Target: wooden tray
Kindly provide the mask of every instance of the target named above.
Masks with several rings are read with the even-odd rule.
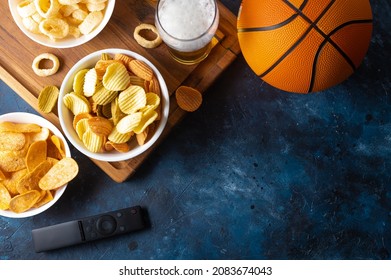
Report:
[[[155,49],[143,49],[133,38],[133,30],[139,23],[154,23],[154,1],[140,0],[131,0],[129,1],[116,1],[116,6],[112,18],[104,30],[95,38],[82,46],[66,49],[54,49],[39,45],[26,37],[13,21],[8,5],[0,5],[0,39],[0,78],[21,97],[35,109],[39,112],[37,105],[37,95],[44,86],[50,84],[60,86],[63,79],[71,67],[80,59],[90,53],[101,49],[112,48],[120,48],[132,50],[146,57],[160,70],[167,84],[170,95],[181,85],[186,85],[196,88],[203,93],[234,60],[240,52],[236,31],[236,17],[219,1],[220,17],[219,29],[216,35],[216,44],[207,59],[197,65],[187,66],[177,63],[170,57],[164,44]],[[161,137],[152,148],[132,160],[110,163],[93,160],[100,168],[116,182],[123,182],[131,176],[161,141],[184,116],[185,112],[177,106],[175,98],[171,98],[168,123]],[[59,57],[62,65],[56,75],[42,78],[35,75],[31,68],[31,63],[36,56],[44,52],[51,52]],[[56,113],[41,114],[61,129]]]

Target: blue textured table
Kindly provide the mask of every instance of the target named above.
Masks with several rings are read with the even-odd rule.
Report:
[[[373,0],[374,31],[368,55],[356,73],[342,84],[323,92],[307,95],[291,94],[274,89],[255,76],[240,55],[207,92],[202,107],[197,111],[187,115],[140,168],[133,177],[124,183],[115,183],[85,156],[72,149],[73,156],[79,163],[81,172],[68,188],[58,203],[47,211],[33,218],[18,219],[0,218],[0,259],[391,259],[391,83],[390,79],[391,29],[391,5],[389,0]],[[147,208],[152,226],[145,231],[46,253],[35,254],[32,245],[31,230],[36,228],[138,204]],[[0,114],[15,111],[35,112],[1,81],[0,88]],[[222,0],[237,15],[240,4],[238,0]]]

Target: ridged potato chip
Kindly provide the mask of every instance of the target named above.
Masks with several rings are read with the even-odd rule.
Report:
[[[111,132],[114,126],[112,122],[109,120],[102,117],[96,116],[98,117],[94,117],[90,118],[87,120],[89,128],[96,134],[98,135],[107,137]]]
[[[52,111],[56,104],[58,99],[59,94],[59,90],[56,86],[50,85],[45,87],[44,87],[39,94],[38,99],[38,107],[41,111],[45,113],[49,113]]]
[[[107,67],[107,68],[102,80],[102,82],[105,88],[109,90],[116,91],[121,91],[126,89],[129,85],[130,81],[130,77],[126,68],[122,63],[116,62],[111,64]]]
[[[146,96],[145,91],[142,87],[138,86],[129,86],[126,90],[122,91],[119,95],[118,103],[121,110],[123,112],[127,114],[131,114],[138,111],[139,109],[144,107],[146,104]]]
[[[83,96],[78,95],[72,92],[67,94],[66,94],[63,99],[64,105],[69,109],[72,111],[73,115],[77,115],[81,113],[89,113],[91,110],[91,106],[88,100]]]
[[[142,118],[139,124],[136,128],[133,129],[134,133],[139,134],[143,132],[149,125],[155,121],[158,115],[157,112],[153,111],[148,111],[148,113],[142,116]]]
[[[95,134],[91,129],[87,129],[85,133],[83,134],[82,139],[83,142],[86,148],[90,151],[95,153],[100,152],[103,150],[104,144],[106,140],[105,136]]]
[[[94,95],[92,97],[93,102],[94,102],[99,105],[106,105],[112,102],[118,95],[118,91],[110,90],[103,86],[103,84],[99,84],[96,89],[96,91]]]
[[[32,207],[33,207],[35,203],[39,200],[40,196],[40,192],[36,190],[32,190],[25,193],[16,196],[12,198],[9,205],[9,209],[14,212],[17,213],[21,213],[26,211]]]
[[[105,144],[105,149],[106,151],[110,151],[115,150],[122,153],[128,152],[130,149],[130,147],[128,143],[127,142],[123,143],[114,143],[110,141],[107,141]]]
[[[58,162],[40,179],[39,183],[39,187],[43,190],[50,190],[57,189],[61,187],[69,182],[77,176],[79,169],[77,162],[71,158],[67,157],[62,159]]]
[[[115,126],[112,131],[111,133],[108,137],[108,141],[109,140],[114,143],[125,143],[129,141],[130,139],[134,134],[133,132],[126,133],[122,133],[118,132],[118,131]]]
[[[88,97],[90,97],[95,93],[98,82],[98,78],[97,73],[95,68],[90,68],[86,74],[85,73],[84,80],[83,91],[85,96]]]
[[[89,129],[88,120],[89,119],[85,118],[78,121],[75,129],[78,136],[80,140],[83,140],[83,136],[85,132]]]
[[[127,133],[132,132],[140,123],[142,119],[142,113],[140,112],[136,112],[122,118],[118,123],[116,126],[117,131],[124,134]]]
[[[119,53],[116,53],[114,56],[114,60],[121,61],[126,67],[129,63],[129,62],[133,60],[134,58],[131,57],[127,55]]]
[[[145,62],[140,60],[135,59],[128,63],[128,65],[130,70],[137,76],[147,81],[151,81],[153,77],[154,76],[153,71]]]
[[[81,113],[79,114],[74,116],[73,123],[73,128],[76,129],[77,123],[82,119],[86,119],[94,117],[89,113]]]
[[[83,91],[85,79],[85,77],[89,69],[81,69],[83,70],[79,70],[76,74],[73,81],[73,92],[79,95],[83,95]]]
[[[189,112],[193,112],[199,108],[201,106],[202,102],[202,94],[197,90],[193,88],[186,86],[180,86],[176,91],[176,100],[179,107],[184,110]]]

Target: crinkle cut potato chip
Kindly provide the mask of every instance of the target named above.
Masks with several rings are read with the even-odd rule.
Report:
[[[160,99],[161,95],[159,81],[150,66],[143,61],[121,53],[115,53],[114,57],[103,53],[97,62],[89,68],[79,70],[73,80],[73,92],[66,93],[63,98],[64,105],[73,113],[73,126],[79,138],[90,152],[109,152],[113,151],[124,152],[129,151],[129,147],[146,144],[146,137],[140,136],[136,140],[133,134],[144,133],[147,127],[160,120],[161,108]],[[88,78],[90,72],[93,78]]]
[[[189,112],[193,112],[199,108],[201,106],[202,102],[202,94],[197,90],[193,88],[186,86],[180,86],[176,91],[176,100],[179,107],[184,110]]]
[[[38,99],[38,107],[42,112],[47,113],[51,113],[56,104],[59,94],[59,90],[56,86],[50,85],[45,87],[44,87],[39,94]]]
[[[30,123],[26,123],[6,122],[0,122],[0,210],[21,213],[33,208],[37,208],[43,206],[53,199],[58,188],[63,186],[75,177],[78,172],[78,167],[76,162],[72,159],[66,156],[64,144],[61,138],[51,132],[48,128]],[[44,190],[39,185],[43,177],[47,178],[43,181]],[[50,186],[45,185],[45,180],[54,184]]]

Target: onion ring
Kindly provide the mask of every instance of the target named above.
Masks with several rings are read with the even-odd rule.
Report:
[[[162,40],[155,26],[151,24],[142,23],[135,28],[134,33],[134,38],[137,42],[139,44],[143,47],[148,48],[155,48],[159,46],[162,42]],[[149,30],[156,34],[156,38],[153,40],[148,40],[140,35],[141,30]]]
[[[33,70],[36,75],[43,77],[49,76],[54,74],[58,71],[60,64],[58,57],[57,58],[54,54],[48,53],[43,53],[39,55],[33,60],[32,67]],[[52,61],[53,65],[52,68],[48,69],[43,69],[39,67],[40,62],[46,59]]]

